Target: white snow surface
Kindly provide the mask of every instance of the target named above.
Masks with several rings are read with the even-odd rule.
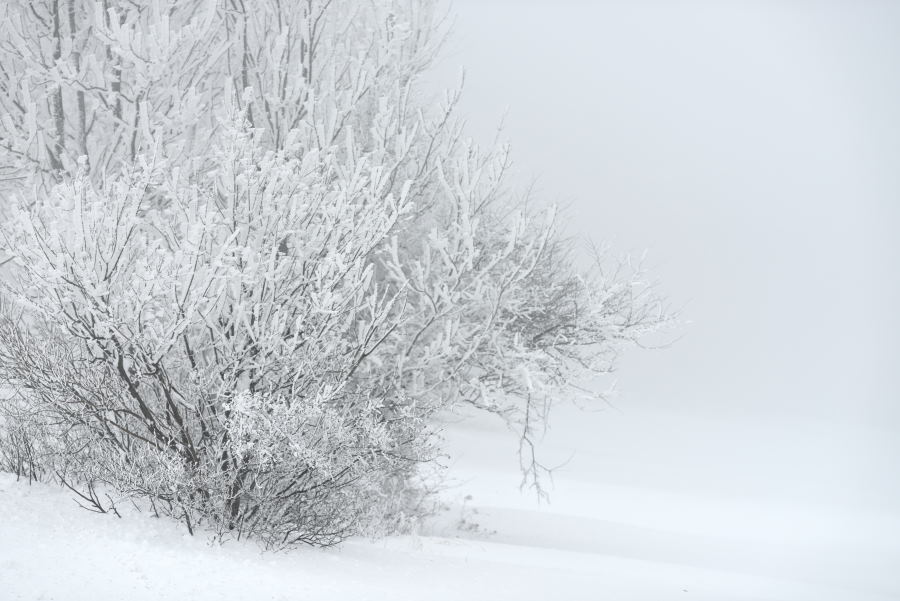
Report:
[[[415,535],[376,541],[357,539],[329,551],[306,548],[279,553],[262,552],[250,541],[213,545],[202,536],[189,537],[180,524],[124,510],[122,519],[79,509],[70,492],[55,486],[18,482],[11,474],[0,474],[0,601],[215,600],[531,600],[883,601],[900,598],[900,517],[847,504],[812,501],[787,485],[777,466],[758,460],[743,464],[728,449],[749,445],[759,432],[730,433],[700,419],[636,413],[586,413],[562,407],[543,446],[546,458],[570,460],[556,471],[551,503],[539,504],[531,494],[519,492],[515,436],[499,424],[480,418],[447,424],[449,488],[443,494],[449,508]]]

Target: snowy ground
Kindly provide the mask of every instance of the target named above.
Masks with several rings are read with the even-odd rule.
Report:
[[[816,503],[764,456],[734,456],[735,448],[765,448],[748,443],[763,431],[727,431],[727,424],[658,414],[622,413],[585,414],[562,408],[545,447],[548,458],[569,458],[573,449],[580,450],[556,475],[552,504],[543,506],[518,491],[514,439],[499,426],[483,420],[447,426],[452,455],[449,474],[455,485],[444,494],[451,508],[419,535],[379,541],[352,541],[335,550],[300,549],[289,553],[263,554],[251,544],[208,545],[201,539],[186,536],[179,525],[139,514],[120,519],[79,510],[66,491],[43,485],[28,486],[0,473],[0,599],[6,600],[326,600],[531,599],[641,601],[689,600],[878,601],[900,598],[900,517],[876,510],[864,510],[844,502]]]

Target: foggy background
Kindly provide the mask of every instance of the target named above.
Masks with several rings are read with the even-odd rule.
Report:
[[[896,238],[900,215],[900,2],[616,2],[455,0],[453,32],[434,76],[441,86],[452,86],[464,65],[466,76],[461,112],[475,138],[489,142],[505,114],[502,138],[511,141],[515,166],[511,183],[522,189],[535,180],[535,196],[568,205],[568,231],[634,254],[649,250],[646,263],[675,307],[683,306],[684,337],[668,350],[627,353],[618,375],[617,410],[588,421],[602,441],[589,443],[600,479],[625,483],[900,514],[900,407],[898,392],[900,360],[900,252]]]

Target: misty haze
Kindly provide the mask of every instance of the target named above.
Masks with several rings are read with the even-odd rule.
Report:
[[[900,208],[900,5],[886,1],[749,3],[560,0],[303,0],[13,1],[0,2],[0,600],[352,599],[885,601],[900,598],[900,317]]]

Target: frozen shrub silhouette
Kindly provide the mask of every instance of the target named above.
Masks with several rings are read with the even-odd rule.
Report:
[[[551,209],[535,211],[514,202],[505,190],[506,148],[483,151],[464,139],[454,114],[458,93],[435,105],[424,100],[416,82],[436,51],[440,26],[430,2],[319,0],[245,3],[207,0],[138,3],[55,1],[7,4],[0,36],[1,169],[8,217],[1,230],[7,263],[0,326],[0,377],[7,395],[0,403],[0,455],[4,469],[91,486],[101,482],[184,520],[190,529],[201,522],[225,537],[254,536],[275,547],[303,543],[328,546],[356,533],[397,529],[426,509],[421,467],[431,465],[440,451],[433,416],[464,403],[495,413],[521,429],[525,481],[538,487],[541,467],[529,449],[533,430],[546,418],[551,402],[586,373],[610,371],[620,349],[669,320],[640,273],[580,275],[574,268]]]

